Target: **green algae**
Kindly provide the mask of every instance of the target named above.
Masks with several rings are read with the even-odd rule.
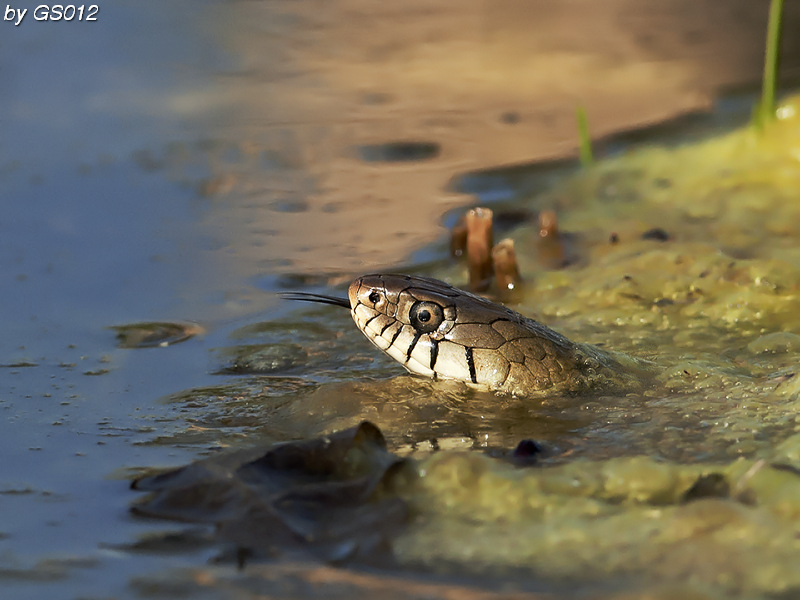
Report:
[[[748,127],[699,143],[675,148],[651,147],[601,162],[546,192],[531,199],[529,203],[534,210],[556,209],[561,230],[579,233],[586,239],[590,260],[600,258],[610,250],[609,234],[616,233],[620,243],[630,243],[651,227],[659,227],[669,232],[678,243],[697,242],[711,245],[736,258],[766,259],[774,257],[800,267],[800,255],[794,243],[800,230],[797,219],[800,206],[796,201],[800,183],[800,137],[797,133],[800,122],[800,97],[790,97],[778,108],[776,120],[765,125],[762,132]],[[529,235],[514,234],[518,252],[524,256],[536,256],[539,239],[532,230]]]
[[[726,466],[677,465],[657,462],[644,457],[619,458],[603,462],[583,461],[543,470],[519,470],[473,453],[439,453],[418,464],[419,478],[407,487],[406,497],[418,517],[395,546],[402,562],[431,565],[470,564],[472,569],[487,573],[522,568],[548,580],[593,581],[635,577],[649,585],[681,580],[696,586],[716,586],[729,593],[776,593],[800,587],[800,573],[795,569],[800,546],[800,478],[797,473],[742,459]],[[694,482],[707,473],[721,473],[730,483],[736,495],[730,498],[703,498],[688,502],[681,500]]]
[[[419,478],[403,492],[419,517],[396,545],[402,562],[432,566],[460,564],[487,573],[524,570],[551,581],[598,582],[627,580],[656,591],[664,583],[682,581],[695,591],[752,596],[797,593],[800,585],[800,405],[800,343],[800,97],[792,97],[777,110],[777,120],[695,144],[671,148],[647,148],[599,163],[526,202],[532,212],[555,208],[561,229],[579,240],[583,259],[568,269],[551,271],[536,259],[547,251],[535,227],[523,226],[512,232],[529,292],[520,309],[578,340],[591,342],[653,360],[660,369],[656,384],[639,397],[603,398],[561,406],[565,413],[583,411],[595,419],[579,432],[597,435],[576,461],[524,471],[478,454],[439,453],[419,462]],[[667,233],[662,242],[641,235],[656,226]],[[709,497],[697,492],[707,481],[716,482]],[[599,433],[614,429],[619,448]]]
[[[635,393],[525,400],[474,392],[458,385],[399,376],[398,367],[365,345],[345,313],[323,308],[309,313],[312,325],[294,319],[244,327],[230,335],[235,346],[214,352],[221,371],[245,374],[241,380],[170,396],[178,414],[191,410],[190,427],[159,438],[155,443],[235,443],[254,436],[275,442],[328,433],[370,419],[384,431],[391,451],[416,458],[414,469],[397,473],[393,491],[408,503],[415,518],[393,547],[400,564],[436,570],[455,568],[491,577],[512,572],[578,588],[643,590],[655,597],[792,594],[800,590],[800,410],[800,163],[800,98],[789,98],[760,132],[747,128],[698,143],[671,148],[646,148],[594,164],[525,202],[528,212],[556,209],[561,230],[573,236],[581,259],[567,269],[550,270],[537,258],[546,252],[536,228],[524,225],[511,232],[528,286],[525,301],[516,308],[575,339],[653,361],[657,372],[654,383]],[[536,439],[551,451],[536,469],[520,469],[498,459],[522,439]],[[463,282],[450,266],[431,275]],[[643,235],[657,227],[666,235]]]

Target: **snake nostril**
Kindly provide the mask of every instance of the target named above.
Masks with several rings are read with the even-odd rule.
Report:
[[[380,301],[381,297],[379,293],[377,291],[373,291],[369,294],[368,299],[371,303],[376,304]]]

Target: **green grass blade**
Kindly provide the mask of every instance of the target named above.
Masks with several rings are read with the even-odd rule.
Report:
[[[584,107],[580,106],[576,109],[576,116],[579,139],[579,155],[582,166],[587,167],[592,166],[594,162],[591,138],[589,132],[587,115]]]
[[[757,114],[756,124],[762,126],[775,118],[776,102],[777,74],[780,56],[781,27],[783,0],[772,0],[770,4],[764,71],[763,76],[762,95]]]

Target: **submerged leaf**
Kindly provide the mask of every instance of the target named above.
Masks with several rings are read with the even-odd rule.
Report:
[[[163,347],[183,342],[205,331],[198,323],[143,322],[108,327],[116,332],[117,344],[119,348],[138,348]]]
[[[145,516],[175,520],[217,524],[217,539],[233,543],[250,557],[269,556],[277,552],[304,551],[331,562],[351,561],[387,562],[391,557],[391,538],[407,521],[407,505],[399,498],[381,494],[385,483],[405,462],[387,451],[384,437],[375,425],[364,421],[359,426],[314,439],[276,445],[265,452],[253,449],[212,457],[175,470],[134,480],[132,489],[153,492],[152,496],[131,508],[134,513]]]

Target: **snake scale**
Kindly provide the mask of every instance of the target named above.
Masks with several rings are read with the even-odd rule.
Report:
[[[285,298],[331,304],[349,308],[355,324],[373,344],[400,363],[411,373],[435,379],[459,380],[472,387],[520,396],[541,396],[559,393],[578,393],[594,391],[629,391],[639,389],[651,366],[646,363],[619,353],[608,352],[590,344],[575,343],[553,330],[504,306],[432,278],[390,274],[373,274],[357,278],[349,287],[347,299],[301,292],[284,294]]]

